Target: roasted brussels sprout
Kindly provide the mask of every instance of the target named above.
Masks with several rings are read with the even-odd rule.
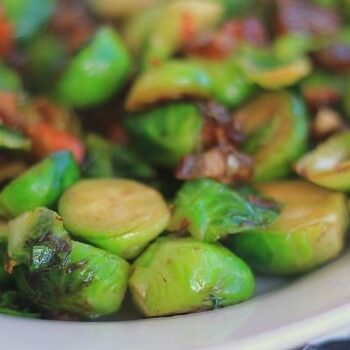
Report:
[[[135,181],[120,179],[91,179],[80,181],[63,194],[59,203],[59,212],[64,219],[66,229],[81,240],[109,251],[127,259],[132,259],[139,255],[149,242],[156,238],[165,228],[169,219],[169,212],[165,202],[159,193],[153,189]]]
[[[265,207],[250,202],[228,186],[219,183],[208,179],[202,179],[188,182],[180,189],[176,196],[171,219],[168,228],[171,231],[184,231],[188,230],[194,238],[209,242],[214,242],[228,235],[248,230],[254,227],[263,227],[273,221],[277,216],[279,212],[278,206],[271,203]]]
[[[267,89],[275,90],[290,86],[295,84],[311,72],[312,66],[310,60],[305,56],[296,56],[292,58],[280,58],[270,52],[260,51],[254,49],[253,52],[246,53],[242,56],[241,61],[242,67],[247,77],[261,87]]]
[[[349,160],[350,152],[350,131],[334,136],[318,146],[312,151],[306,154],[296,163],[295,168],[296,172],[301,176],[314,183],[323,187],[339,191],[350,191],[350,164]]]
[[[346,230],[348,225],[348,212],[346,197],[342,194],[329,191],[303,181],[283,181],[258,185],[258,188],[263,194],[276,200],[284,205],[281,215],[272,223],[264,228],[257,228],[243,232],[228,238],[228,246],[252,266],[256,270],[267,274],[286,275],[292,275],[304,272],[321,265],[337,256],[344,247]]]
[[[52,315],[65,313],[84,318],[94,318],[102,315],[106,315],[116,312],[119,308],[126,290],[129,267],[127,262],[117,256],[91,246],[81,243],[72,241],[64,228],[62,219],[54,212],[44,208],[38,208],[31,212],[27,212],[14,220],[10,223],[9,242],[8,252],[18,288],[22,296],[26,298],[39,309]]]
[[[217,308],[237,303],[252,297],[254,290],[254,278],[248,266],[241,260],[222,246],[203,242],[199,242],[191,238],[168,239],[160,239],[154,243],[137,259],[132,268],[132,272],[129,283],[135,303],[144,315],[151,317],[192,312]]]
[[[3,7],[6,17],[10,19],[14,26],[14,30],[16,38],[21,41],[25,41],[29,39],[46,23],[53,12],[55,4],[55,0],[33,0],[29,1],[25,0],[1,0],[1,6]]]
[[[155,172],[150,165],[149,165],[142,159],[128,148],[110,142],[94,134],[89,134],[86,139],[86,142],[88,154],[88,159],[84,171],[84,175],[88,177],[97,178],[120,177],[138,179],[150,179],[155,176]]]
[[[96,33],[87,47],[86,47],[76,55],[59,79],[54,89],[54,94],[56,99],[63,104],[79,108],[92,106],[104,102],[123,85],[129,73],[131,64],[129,55],[117,33],[112,28],[106,27],[101,27]]]
[[[0,215],[7,218],[14,217],[29,210],[42,206],[52,206],[57,200],[63,191],[75,182],[79,177],[79,169],[77,164],[70,152],[62,151],[53,154],[36,165],[29,169],[11,182],[0,192]]]
[[[293,162],[301,156],[307,147],[308,125],[307,113],[303,101],[289,92],[281,91],[273,93],[264,93],[259,96],[244,106],[234,114],[235,121],[242,126],[243,132],[247,135],[247,139],[243,145],[243,150],[252,156],[254,163],[254,177],[255,181],[266,181],[282,177],[288,174],[291,170]]]
[[[130,116],[126,120],[125,125],[135,143],[138,150],[144,157],[154,164],[168,167],[172,167],[176,166],[182,157],[196,150],[200,146],[201,140],[201,132],[203,124],[203,120],[198,109],[194,104],[188,103],[172,103]]]

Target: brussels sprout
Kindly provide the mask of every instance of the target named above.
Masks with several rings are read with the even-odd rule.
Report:
[[[151,110],[134,115],[130,115],[125,123],[126,128],[135,141],[135,145],[140,153],[147,159],[157,165],[172,167],[176,166],[182,157],[194,151],[200,146],[201,138],[201,132],[203,124],[203,120],[198,109],[194,104],[188,103],[173,103],[151,109]]]
[[[2,0],[1,5],[5,12],[5,16],[10,19],[14,26],[16,38],[22,41],[30,39],[47,21],[53,12],[55,3],[55,0]]]
[[[238,110],[234,116],[236,122],[242,126],[243,131],[247,136],[247,140],[243,145],[243,150],[252,156],[255,165],[254,170],[254,177],[255,181],[266,181],[282,177],[286,175],[290,172],[292,163],[302,155],[305,150],[307,145],[308,125],[307,115],[303,101],[299,98],[285,91],[273,93],[264,93]]]
[[[142,74],[132,88],[127,99],[126,106],[127,110],[132,111],[138,110],[161,101],[178,100],[185,97],[204,98],[204,99],[213,98],[228,107],[233,107],[239,104],[253,92],[253,85],[244,76],[235,59],[229,58],[230,59],[217,61],[191,60],[175,60],[169,61]]]
[[[62,218],[54,212],[44,208],[39,208],[33,211],[25,213],[11,222],[10,227],[8,253],[14,267],[14,273],[19,292],[38,308],[51,314],[66,313],[87,318],[92,318],[116,312],[119,308],[126,290],[129,266],[127,262],[117,256],[91,246],[82,243],[71,241],[63,226]]]
[[[8,128],[2,125],[0,125],[0,149],[21,150],[29,150],[31,146],[31,142],[20,133],[11,129]]]
[[[306,154],[296,163],[295,168],[296,172],[301,176],[314,183],[326,188],[341,191],[350,191],[350,163],[349,159],[350,153],[350,132],[346,132],[332,137],[317,147],[312,151]]]
[[[4,91],[19,92],[22,90],[22,84],[19,75],[15,71],[11,69],[1,62],[0,63],[0,91]]]
[[[188,230],[194,238],[209,242],[214,242],[228,235],[248,230],[254,227],[262,227],[272,222],[277,216],[279,211],[277,206],[272,205],[265,208],[250,202],[229,187],[220,183],[207,179],[201,179],[188,182],[183,186],[177,194],[174,203],[172,216],[168,228],[171,231],[175,231]]]
[[[2,290],[7,287],[9,283],[11,280],[11,276],[7,273],[5,269],[7,253],[7,249],[5,244],[0,243],[0,295]],[[0,311],[1,313],[1,309]]]
[[[257,228],[229,237],[227,244],[256,270],[264,273],[280,275],[291,275],[307,271],[324,263],[337,256],[344,246],[345,242],[345,234],[348,223],[348,211],[346,203],[346,198],[343,194],[331,192],[314,185],[301,181],[285,181],[259,185],[258,188],[263,194],[285,204],[280,217],[265,228]]]
[[[212,97],[217,101],[227,107],[230,108],[236,107],[252,95],[255,90],[255,85],[248,79],[235,59],[226,59],[228,60],[217,61],[213,60],[203,61],[199,62],[207,72],[212,82]]]
[[[190,40],[189,36],[204,30],[209,30],[219,22],[223,15],[223,7],[219,2],[208,0],[184,0],[180,1],[171,2],[164,7],[155,21],[147,42],[144,55],[144,62],[146,67],[161,63],[171,57],[173,53],[177,51],[185,40]]]
[[[65,192],[59,201],[59,213],[64,217],[66,229],[81,240],[117,254],[124,258],[131,259],[140,254],[143,249],[165,229],[169,219],[169,212],[165,202],[159,193],[151,188],[131,180],[115,179],[93,179],[89,180],[82,180]]]
[[[185,313],[217,308],[241,302],[252,297],[254,290],[254,276],[246,264],[225,248],[219,245],[199,242],[191,238],[183,238],[181,239],[161,239],[152,244],[134,263],[129,283],[135,303],[140,309],[144,315],[152,317],[159,316]]]
[[[26,45],[24,49],[26,57],[26,67],[25,82],[28,87],[35,92],[46,92],[50,90],[54,80],[66,63],[68,56],[63,41],[54,35],[46,32],[42,32],[36,36]]]
[[[126,101],[126,107],[128,111],[135,111],[156,103],[161,101],[176,100],[186,96],[191,96],[199,98],[210,98],[211,82],[205,70],[198,63],[191,61],[172,60],[165,63],[158,67],[153,68],[141,75],[133,86]]]
[[[79,177],[79,169],[77,164],[70,152],[62,151],[53,154],[28,170],[16,178],[5,187],[0,194],[0,215],[7,218],[14,217],[29,210],[42,206],[52,206],[64,190],[74,183]]]
[[[312,68],[310,60],[305,56],[295,55],[295,57],[282,59],[269,52],[259,51],[255,49],[251,52],[244,52],[244,53],[240,61],[245,74],[252,81],[261,87],[268,89],[275,90],[293,85],[305,77],[311,72]]]
[[[240,16],[250,9],[254,7],[256,4],[256,0],[218,0],[218,2],[224,5],[225,9],[225,17],[230,18],[228,17],[236,16]]]
[[[34,313],[29,311],[26,305],[23,305],[23,302],[20,297],[18,291],[8,290],[2,293],[0,289],[0,314],[22,317],[31,318],[38,318],[40,314]]]
[[[57,100],[64,104],[79,108],[92,106],[104,102],[123,85],[130,71],[131,64],[129,55],[117,33],[112,28],[106,27],[101,27],[96,33],[89,44],[80,52],[74,58],[58,81],[54,90],[54,94]]]
[[[87,164],[85,168],[84,175],[88,177],[119,177],[139,179],[149,179],[155,176],[155,173],[153,169],[139,157],[129,149],[106,140],[94,134],[89,134],[86,139],[86,143],[88,152],[88,157]]]

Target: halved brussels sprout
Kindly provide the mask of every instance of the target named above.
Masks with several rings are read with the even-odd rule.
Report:
[[[306,154],[296,163],[295,168],[296,172],[301,176],[314,183],[323,187],[339,191],[350,191],[350,132],[346,132],[332,137],[323,143],[319,145],[312,151]]]
[[[278,201],[284,205],[281,215],[271,224],[264,228],[255,229],[229,237],[227,242],[230,248],[246,261],[256,270],[267,274],[290,275],[301,273],[316,267],[336,257],[344,247],[346,230],[348,225],[348,212],[346,198],[343,194],[329,191],[309,183],[301,181],[284,181],[258,185],[258,189],[265,195]]]
[[[29,150],[31,146],[31,141],[18,132],[8,128],[2,125],[0,125],[0,149],[19,150]]]
[[[244,52],[240,61],[243,69],[247,77],[261,87],[268,89],[275,90],[293,85],[309,74],[312,69],[311,61],[305,56],[301,56],[299,55],[292,58],[282,59],[269,52],[254,50],[251,52]]]
[[[1,0],[1,5],[5,11],[5,15],[13,24],[16,38],[22,41],[30,39],[47,21],[53,12],[55,4],[55,0]]]
[[[194,238],[209,242],[214,242],[228,235],[248,230],[254,227],[262,227],[272,222],[277,216],[279,212],[278,207],[273,205],[265,207],[250,202],[234,190],[227,186],[209,179],[201,179],[188,182],[180,189],[175,198],[171,220],[168,226],[169,231],[183,231],[188,230]]]
[[[1,62],[0,63],[0,91],[7,91],[20,92],[22,89],[22,85],[21,80],[17,72],[11,69]]]
[[[150,165],[149,165],[142,159],[128,148],[113,143],[94,134],[89,134],[86,139],[86,142],[88,157],[84,171],[84,176],[95,178],[120,177],[136,179],[149,179],[155,177],[155,172]]]
[[[155,67],[143,73],[132,87],[126,102],[126,109],[129,111],[136,111],[148,106],[155,104],[161,101],[178,100],[186,96],[191,96],[199,98],[210,98],[211,82],[205,70],[198,63],[191,61],[172,60],[165,63],[158,67]]]
[[[148,67],[156,64],[158,65],[170,57],[178,50],[183,42],[190,39],[190,37],[204,30],[210,30],[214,25],[218,23],[223,16],[223,7],[219,2],[210,0],[183,0],[171,2],[166,5],[155,20],[146,44],[144,56],[144,64]]]
[[[151,109],[145,112],[141,112],[135,115],[130,115],[126,120],[125,125],[127,130],[135,141],[135,146],[139,152],[147,159],[157,165],[172,167],[176,166],[182,157],[193,152],[200,146],[201,140],[201,133],[203,124],[203,120],[198,109],[194,104],[188,103],[173,103]]]
[[[0,215],[7,218],[14,217],[29,210],[42,206],[52,206],[57,200],[63,191],[75,182],[79,177],[79,168],[71,153],[66,151],[62,151],[51,155],[36,165],[29,169],[9,183],[0,193]]]
[[[75,56],[58,81],[54,90],[54,94],[57,100],[63,104],[79,108],[92,106],[104,102],[123,85],[130,71],[131,64],[129,55],[116,31],[108,27],[101,27],[96,33],[89,44]]]
[[[128,263],[117,256],[91,246],[82,243],[71,241],[63,226],[63,220],[56,213],[44,208],[39,208],[31,212],[27,212],[10,223],[9,243],[8,252],[11,259],[17,285],[21,295],[40,310],[53,314],[65,313],[81,317],[92,318],[113,313],[118,310],[125,294],[129,269]]]
[[[234,304],[243,301],[252,297],[254,290],[254,277],[249,268],[245,263],[225,248],[219,245],[199,242],[191,238],[183,238],[181,239],[161,239],[152,244],[134,263],[129,283],[135,303],[144,315],[151,317],[184,313],[212,309]]]
[[[301,156],[307,147],[308,127],[308,122],[307,113],[303,101],[299,98],[285,91],[262,94],[244,106],[234,114],[235,121],[242,126],[242,130],[247,136],[247,140],[243,145],[243,150],[253,157],[254,165],[254,177],[255,181],[266,181],[282,177],[286,175],[290,172],[293,162]]]
[[[234,58],[230,58],[225,60],[175,60],[169,61],[142,74],[133,86],[126,101],[126,108],[130,111],[135,111],[162,101],[177,100],[187,97],[203,99],[213,98],[227,107],[232,107],[236,106],[249,96],[254,91],[253,84],[245,76]]]
[[[59,213],[64,217],[65,225],[69,232],[81,240],[99,247],[116,254],[124,258],[131,259],[140,254],[143,249],[165,229],[169,219],[169,211],[161,195],[153,189],[135,181],[120,179],[93,179],[89,180],[82,180],[65,192],[59,201]]]

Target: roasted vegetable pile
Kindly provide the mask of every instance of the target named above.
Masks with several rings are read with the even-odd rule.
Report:
[[[345,249],[349,217],[348,198],[350,185],[350,0],[0,0],[0,313],[29,317],[68,320],[113,319],[130,295],[140,316],[153,317],[188,313],[218,308],[242,302],[255,296],[255,275],[294,277],[321,266],[335,258]]]

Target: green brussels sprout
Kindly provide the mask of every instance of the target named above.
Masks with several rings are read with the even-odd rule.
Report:
[[[209,60],[200,62],[201,64],[207,72],[212,82],[212,97],[220,103],[229,108],[237,107],[249,97],[252,95],[255,90],[255,85],[247,78],[242,69],[235,59],[228,59],[221,61]]]
[[[39,208],[21,215],[10,223],[10,227],[8,253],[14,267],[14,274],[18,289],[21,295],[39,309],[51,314],[65,313],[85,318],[94,318],[116,312],[120,306],[126,290],[129,270],[129,266],[127,262],[117,256],[91,246],[78,242],[71,241],[63,225],[62,219],[56,213],[45,208]]]
[[[268,52],[255,49],[244,52],[240,60],[240,62],[244,72],[248,79],[255,83],[259,86],[266,89],[276,90],[296,84],[299,81],[310,73],[312,69],[311,61],[305,56],[296,55],[292,57],[281,58],[274,54],[269,52]]]
[[[190,30],[196,33],[213,28],[223,17],[223,7],[219,2],[210,0],[183,0],[168,3],[160,12],[158,16],[153,23],[153,27],[149,35],[145,49],[144,56],[144,63],[146,67],[161,63],[165,61],[175,53],[180,47],[184,40],[188,39],[188,28],[184,27],[186,24],[186,18],[190,23]]]
[[[254,163],[254,181],[267,181],[285,176],[290,172],[293,162],[303,154],[307,147],[308,129],[308,119],[306,109],[302,100],[296,96],[284,91],[278,92],[263,93],[236,112],[234,116],[236,122],[242,126],[242,131],[247,135],[247,139],[242,148],[244,151],[252,156]]]
[[[1,62],[0,63],[0,91],[21,92],[22,88],[22,85],[21,80],[17,72],[11,69],[7,66]]]
[[[21,41],[26,41],[32,37],[47,21],[53,13],[55,4],[55,0],[2,0],[1,5],[5,12],[5,16],[10,19],[13,24],[16,38]]]
[[[42,32],[37,35],[26,45],[24,49],[26,57],[26,71],[25,80],[26,84],[32,91],[45,93],[50,90],[54,80],[66,63],[68,56],[63,41],[53,34],[45,32]]]
[[[0,149],[19,150],[29,150],[31,146],[31,143],[29,139],[25,138],[22,134],[7,127],[3,125],[0,125]]]
[[[296,163],[295,168],[296,172],[301,176],[305,178],[309,181],[326,188],[338,191],[350,191],[350,164],[349,160],[350,150],[350,132],[346,132],[334,136],[318,146],[312,151],[306,154]]]
[[[249,10],[253,8],[256,4],[256,0],[218,0],[218,2],[224,5],[225,10],[224,15],[225,13],[225,17],[229,18],[233,16],[236,17],[246,13]]]
[[[264,228],[257,228],[229,237],[227,243],[230,248],[247,262],[257,271],[269,274],[280,275],[292,275],[304,272],[321,265],[337,256],[344,247],[346,230],[348,225],[348,212],[345,195],[329,191],[309,183],[301,181],[283,181],[258,185],[258,189],[266,196],[273,198],[284,205],[281,215],[272,223]]]
[[[2,314],[20,317],[33,318],[37,318],[41,315],[31,312],[25,304],[24,306],[22,301],[18,292],[13,290],[9,290],[3,291],[0,290],[0,314]]]
[[[179,191],[176,196],[173,206],[172,216],[168,228],[171,231],[179,231],[188,230],[194,238],[208,242],[214,242],[228,235],[248,230],[254,227],[262,227],[274,221],[279,213],[278,206],[273,203],[265,208],[250,202],[238,193],[226,185],[207,179],[201,179],[187,182]]]
[[[129,111],[136,111],[161,101],[176,100],[180,99],[185,96],[191,96],[199,98],[210,98],[211,82],[209,77],[204,69],[194,61],[173,60],[165,63],[158,67],[155,67],[142,74],[134,84],[128,96],[126,103],[126,109]]]
[[[59,79],[54,89],[54,94],[56,99],[63,104],[69,105],[77,108],[90,107],[104,102],[120,89],[126,80],[130,71],[131,63],[129,55],[117,33],[112,28],[106,27],[101,27],[96,33],[89,44],[75,56]]]
[[[57,200],[63,191],[75,182],[79,177],[79,169],[77,164],[70,152],[62,151],[51,155],[36,165],[29,169],[9,183],[0,193],[0,215],[7,218],[11,218],[40,206],[52,206]]]
[[[212,98],[228,107],[233,107],[238,105],[254,91],[252,83],[246,79],[242,71],[234,58],[216,61],[204,60],[171,60],[142,74],[132,87],[126,102],[126,109],[129,111],[135,111],[162,101],[177,100],[187,97],[207,99]]]
[[[163,231],[167,225],[169,218],[169,211],[161,195],[153,189],[135,181],[120,179],[91,179],[80,181],[63,194],[59,202],[59,212],[64,219],[67,230],[82,241],[86,242],[128,259],[132,259],[139,255],[145,247]]]
[[[86,139],[86,143],[88,155],[88,158],[86,166],[84,170],[84,175],[87,177],[97,178],[120,177],[138,179],[152,179],[155,175],[155,171],[147,163],[128,148],[110,142],[94,134],[89,134]]]
[[[180,239],[161,239],[152,244],[133,264],[131,276],[129,282],[134,301],[144,315],[152,317],[192,312],[217,308],[238,303],[252,297],[254,290],[254,277],[248,266],[241,260],[225,248],[219,245],[196,241],[191,238],[182,238]]]
[[[166,105],[154,108],[144,112],[141,112],[135,115],[131,115],[126,119],[125,124],[127,130],[135,141],[135,146],[139,152],[147,159],[157,165],[172,167],[176,166],[182,157],[194,151],[199,147],[201,140],[201,132],[203,124],[203,120],[197,107],[191,103],[172,103]]]
[[[9,284],[11,280],[11,278],[10,274],[7,273],[5,269],[6,264],[7,252],[7,248],[5,244],[1,243],[0,244],[0,293],[1,295],[1,290],[5,289]],[[0,311],[1,313],[1,309]]]

